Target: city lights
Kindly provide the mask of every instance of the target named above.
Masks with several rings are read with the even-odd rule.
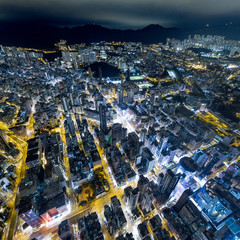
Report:
[[[239,210],[240,187],[239,94],[240,71],[238,65],[240,48],[239,41],[227,40],[223,36],[196,34],[185,39],[169,38],[164,43],[146,44],[140,42],[98,41],[89,45],[84,43],[72,44],[63,39],[54,44],[54,50],[0,46],[0,181],[1,185],[0,198],[0,230],[2,239],[30,240],[35,239],[59,239],[122,240],[227,239],[231,240],[240,238]],[[147,27],[144,31],[155,30],[158,26]],[[95,28],[94,24],[85,28]],[[47,54],[54,54],[52,59]]]

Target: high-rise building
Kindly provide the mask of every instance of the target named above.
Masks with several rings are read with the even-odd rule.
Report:
[[[102,70],[99,66],[99,82],[102,83]]]
[[[152,171],[154,166],[155,162],[154,158],[148,158],[146,162],[146,168],[147,172]]]
[[[207,161],[210,157],[210,155],[199,149],[197,150],[196,150],[192,158],[198,165],[198,167],[202,167]]]
[[[101,103],[99,107],[100,121],[100,130],[104,133],[108,132],[107,131],[107,125],[106,110],[106,106]]]
[[[172,191],[173,191],[177,184],[180,179],[180,175],[176,175],[169,169],[168,169],[163,179],[163,181],[161,185],[161,193],[167,198],[169,197]]]
[[[126,81],[129,82],[130,80],[130,73],[129,66],[126,74]]]
[[[88,74],[89,80],[91,83],[92,79],[92,72],[90,66],[88,69]]]
[[[6,138],[6,136],[2,130],[0,130],[0,139],[3,143],[8,151],[9,150],[11,149],[11,147],[8,142]]]
[[[147,172],[152,171],[153,167],[154,167],[155,159],[154,161],[153,155],[149,148],[145,147],[142,150],[142,156],[141,163],[143,164],[144,168],[144,172]]]
[[[142,200],[141,202],[141,206],[142,210],[143,210],[147,212],[149,212],[151,208],[153,199],[154,199],[153,196],[153,195],[150,189],[147,189],[143,194]]]
[[[133,103],[134,101],[134,90],[132,89],[128,89],[127,94],[128,99],[128,103]]]
[[[65,112],[69,112],[69,109],[67,101],[65,97],[63,99],[62,97],[62,102],[63,108]]]
[[[140,192],[138,188],[135,188],[135,190],[134,188],[130,194],[129,203],[129,205],[131,209],[135,209],[137,206],[139,200]]]
[[[140,136],[140,142],[146,143],[145,142],[146,136],[147,132],[148,131],[144,128],[145,129],[141,129]]]
[[[164,174],[162,173],[161,172],[158,176],[157,180],[157,184],[160,185],[161,185],[164,177]]]
[[[120,138],[125,139],[127,138],[127,128],[122,128],[122,137]]]
[[[145,177],[142,175],[140,175],[137,187],[140,191],[141,192],[139,200],[141,201],[142,199],[143,194],[146,190],[148,186],[149,181],[147,177]]]
[[[191,189],[186,189],[182,194],[177,202],[174,206],[175,211],[178,213],[182,208],[188,200],[189,198],[193,193]]]
[[[122,125],[118,123],[116,123],[112,125],[112,144],[115,145],[116,143],[121,141],[122,133]]]
[[[132,132],[128,134],[128,142],[130,150],[130,155],[129,153],[130,160],[134,160],[135,158],[139,153],[140,146],[139,142],[139,138],[137,134],[134,132]]]
[[[123,100],[124,96],[123,91],[121,88],[118,90],[118,102],[119,104],[123,104]]]
[[[202,173],[203,176],[205,176],[210,174],[212,169],[214,166],[219,160],[218,156],[217,155],[213,155],[213,156],[209,162],[207,164],[203,172]]]
[[[69,94],[71,105],[72,109],[75,104],[73,96],[73,93],[71,93]]]
[[[92,51],[89,53],[89,62],[95,62],[96,60],[96,52]]]

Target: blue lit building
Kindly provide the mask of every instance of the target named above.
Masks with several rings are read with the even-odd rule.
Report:
[[[226,202],[221,200],[217,197],[214,197],[211,201],[203,210],[203,215],[213,224],[216,229],[219,229],[220,224],[229,217],[232,213],[232,211]]]

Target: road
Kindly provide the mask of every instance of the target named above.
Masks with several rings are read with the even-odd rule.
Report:
[[[78,219],[91,212],[97,212],[100,217],[100,221],[102,224],[105,239],[113,239],[109,235],[107,230],[104,224],[103,210],[105,205],[110,204],[112,196],[116,196],[122,202],[122,196],[124,192],[122,188],[115,186],[111,177],[110,178],[109,170],[106,158],[103,152],[103,150],[99,145],[99,143],[94,134],[92,126],[89,121],[89,127],[92,134],[93,134],[95,143],[101,157],[103,169],[106,174],[107,179],[110,184],[110,190],[103,196],[94,200],[83,207],[80,207],[75,204],[72,204],[73,208],[70,213],[63,217],[61,217],[53,223],[51,223],[47,226],[45,225],[41,228],[34,232],[31,236],[31,238],[37,237],[39,239],[47,239],[52,233],[56,231],[60,222],[68,218],[72,224],[76,223]],[[65,136],[63,126],[59,130],[65,146],[66,141]],[[65,158],[65,164],[69,166],[67,157]],[[72,203],[74,200],[70,198],[70,202]],[[81,144],[81,142],[78,143]]]
[[[29,117],[29,119],[27,123],[25,123],[25,124],[27,128],[27,136],[23,139],[11,132],[7,129],[5,129],[6,133],[8,136],[8,141],[14,143],[16,147],[20,152],[20,154],[15,158],[8,158],[9,162],[13,162],[11,163],[16,166],[17,170],[17,178],[15,182],[15,187],[11,197],[8,201],[8,208],[9,206],[13,210],[10,217],[7,222],[7,226],[4,228],[4,232],[3,239],[7,239],[12,240],[14,235],[15,230],[17,221],[17,213],[15,210],[15,204],[17,196],[17,189],[20,183],[22,178],[24,177],[26,169],[26,165],[25,162],[27,155],[27,151],[28,145],[26,141],[30,138],[34,137],[33,125],[34,123],[33,113],[31,113]],[[15,126],[17,121],[15,120],[11,126]],[[17,112],[18,114],[19,109],[19,107]]]
[[[122,198],[124,192],[124,188],[131,185],[134,189],[137,185],[137,180],[130,182],[123,186],[118,187],[115,181],[107,162],[106,157],[104,153],[104,149],[100,145],[98,140],[94,132],[94,125],[91,119],[87,119],[89,127],[89,129],[93,136],[95,144],[101,158],[103,169],[106,175],[107,180],[110,185],[110,190],[104,195],[100,197],[95,199],[84,206],[77,206],[75,199],[75,195],[73,190],[70,186],[67,190],[70,197],[70,204],[71,208],[69,212],[53,221],[51,223],[45,224],[38,229],[35,229],[33,233],[27,238],[24,234],[22,238],[16,238],[19,240],[27,239],[31,239],[35,237],[38,239],[54,239],[58,238],[57,235],[58,226],[64,219],[69,219],[71,224],[77,224],[78,219],[89,213],[94,212],[98,214],[100,222],[102,226],[102,230],[106,240],[115,238],[110,236],[106,227],[104,223],[104,206],[111,203],[111,198],[115,196],[119,199],[125,216],[127,220],[127,226],[122,231],[132,232],[136,240],[140,239],[138,234],[137,227],[139,223],[152,217],[159,211],[155,207],[155,210],[146,216],[141,216],[138,220],[134,221],[131,220],[132,216],[130,210]],[[63,143],[64,157],[65,174],[67,179],[70,180],[70,172],[69,161],[67,155],[66,142],[64,124],[64,118],[62,115],[60,127],[54,130],[54,132],[59,132]],[[116,111],[118,115],[119,122],[123,124],[123,126],[127,127],[129,133],[135,131],[134,127],[131,124],[117,109],[113,107]],[[82,143],[78,129],[76,132],[77,137],[80,148],[82,149]],[[76,124],[76,120],[74,115],[72,115],[75,127],[77,129]]]

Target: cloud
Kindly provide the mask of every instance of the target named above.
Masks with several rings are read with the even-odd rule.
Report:
[[[45,23],[63,25],[73,25],[89,23],[95,23],[107,26],[124,28],[133,27],[138,28],[153,23],[157,23],[166,26],[191,27],[192,25],[199,26],[206,24],[206,23],[221,24],[227,21],[240,21],[239,13],[240,9],[239,0],[163,0],[78,0],[1,0],[0,5],[0,20],[25,21],[37,21]]]

